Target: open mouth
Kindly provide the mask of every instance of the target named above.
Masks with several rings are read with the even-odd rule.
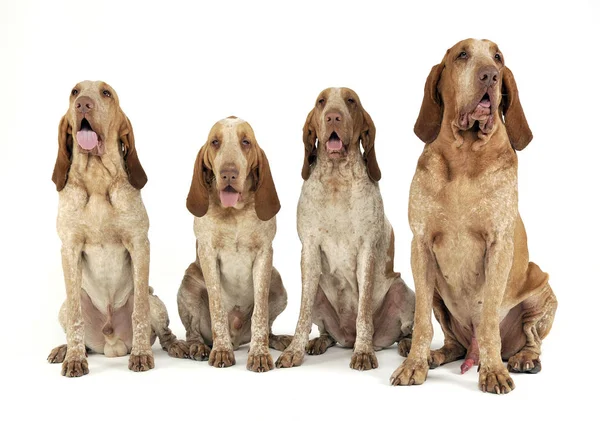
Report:
[[[491,129],[493,125],[492,103],[491,98],[488,92],[485,92],[479,101],[470,106],[465,113],[461,115],[460,122],[460,128],[463,130],[468,130],[472,128],[476,130],[480,130],[485,133],[488,133]]]
[[[341,153],[344,146],[342,141],[339,136],[335,131],[333,131],[330,136],[326,143],[327,150],[329,154],[336,153]]]
[[[103,143],[99,138],[96,132],[92,128],[90,122],[85,118],[83,118],[80,125],[80,130],[76,134],[77,142],[83,151],[87,153],[91,152],[96,155],[100,155],[104,152],[104,148]]]
[[[237,192],[231,185],[229,185],[223,189],[219,193],[220,201],[224,207],[232,207],[236,205],[239,201],[241,197],[241,193]]]

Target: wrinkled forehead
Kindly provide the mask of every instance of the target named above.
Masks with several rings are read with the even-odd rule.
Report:
[[[230,139],[237,139],[250,138],[254,139],[254,135],[253,130],[247,122],[240,118],[232,116],[217,122],[212,128],[209,135],[209,141],[216,139],[223,141],[226,141]]]
[[[348,98],[352,98],[357,101],[359,100],[357,94],[351,89],[343,87],[331,87],[324,90],[320,93],[318,97],[317,102],[321,99],[325,99],[329,101],[344,101],[348,99]]]
[[[79,91],[76,96],[84,95],[89,96],[99,96],[104,92],[102,91],[108,90],[113,98],[118,101],[118,97],[116,91],[107,83],[103,81],[92,81],[87,80],[77,83],[72,89]]]
[[[498,45],[490,40],[484,39],[466,39],[459,42],[452,47],[449,51],[450,56],[451,59],[456,55],[463,51],[467,52],[470,56],[480,56],[478,55],[487,56],[492,55],[499,51]]]

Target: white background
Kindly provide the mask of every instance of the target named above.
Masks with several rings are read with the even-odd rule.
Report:
[[[522,419],[526,416],[577,414],[589,409],[597,384],[597,318],[591,316],[598,303],[598,111],[598,6],[588,2],[375,2],[210,2],[3,1],[0,5],[0,210],[0,279],[2,283],[1,383],[8,391],[3,392],[3,408],[17,420],[33,414],[51,417],[102,419],[129,416],[262,419],[390,418],[442,416],[449,418]],[[553,329],[543,345],[543,371],[537,375],[514,375],[517,389],[508,396],[489,396],[478,391],[476,369],[461,377],[458,362],[431,371],[424,386],[393,389],[387,379],[402,360],[393,347],[378,353],[380,369],[360,373],[347,368],[352,350],[333,348],[321,357],[306,356],[303,367],[257,374],[245,370],[247,346],[236,352],[237,366],[218,370],[202,362],[171,359],[155,344],[156,368],[148,373],[134,373],[127,370],[127,358],[110,359],[97,355],[89,356],[90,375],[75,380],[60,376],[60,365],[50,365],[44,360],[51,348],[66,341],[56,317],[65,295],[60,258],[60,245],[55,229],[57,194],[50,179],[57,150],[57,124],[66,110],[71,86],[83,79],[103,79],[117,89],[122,107],[133,123],[139,156],[150,180],[142,193],[151,221],[151,284],[169,309],[172,329],[180,338],[186,335],[177,313],[176,294],[185,269],[194,257],[193,218],[184,207],[195,157],[214,122],[232,114],[249,121],[269,159],[282,205],[274,247],[275,261],[289,294],[288,308],[274,324],[275,333],[294,333],[300,298],[299,243],[295,226],[296,206],[301,187],[302,125],[320,90],[330,86],[347,86],[356,90],[377,126],[376,150],[383,176],[380,185],[388,217],[396,232],[396,267],[410,286],[414,286],[409,264],[410,234],[407,219],[408,188],[423,145],[412,132],[427,74],[453,43],[469,37],[490,39],[498,43],[518,83],[522,103],[534,135],[533,143],[519,155],[520,210],[528,231],[531,259],[548,272],[560,304]],[[433,346],[441,346],[442,332],[437,328]]]

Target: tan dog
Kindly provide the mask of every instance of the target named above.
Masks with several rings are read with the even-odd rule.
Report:
[[[63,363],[62,375],[76,377],[89,373],[85,348],[109,356],[123,356],[130,352],[129,368],[134,371],[145,371],[154,367],[151,345],[157,335],[162,347],[175,355],[183,355],[186,351],[167,327],[169,322],[165,306],[152,292],[148,285],[149,265],[148,217],[141,198],[140,189],[147,183],[146,175],[138,159],[131,124],[121,109],[116,92],[107,83],[85,81],[76,85],[71,92],[69,109],[60,122],[58,137],[59,150],[52,178],[59,192],[59,204],[57,230],[62,243],[61,253],[67,296],[59,315],[60,322],[67,335],[67,344],[53,349],[48,358],[51,363]]]
[[[381,176],[375,154],[375,127],[370,116],[363,108],[357,94],[348,88],[328,88],[320,94],[313,109],[308,115],[304,128],[305,153],[302,174],[304,181],[298,207],[297,226],[302,245],[301,265],[302,277],[302,299],[299,319],[293,341],[276,362],[278,367],[291,367],[301,365],[306,350],[309,354],[321,354],[337,342],[345,347],[355,347],[349,367],[359,370],[367,370],[379,366],[374,350],[386,347],[398,342],[401,353],[409,348],[414,312],[414,294],[393,269],[394,251],[394,237],[392,228],[385,216],[378,181]],[[319,326],[320,336],[308,342],[312,322]],[[359,148],[362,143],[364,155]]]
[[[489,41],[466,39],[449,49],[441,63],[433,67],[426,83],[422,106],[414,131],[427,144],[420,158],[410,191],[409,218],[414,237],[412,244],[412,265],[417,297],[413,340],[410,355],[392,375],[391,382],[395,385],[421,384],[425,381],[428,369],[466,357],[462,372],[479,363],[479,386],[481,390],[494,393],[509,393],[515,385],[502,361],[507,359],[510,371],[535,373],[540,371],[541,341],[550,331],[558,303],[548,283],[548,275],[529,260],[526,233],[517,207],[517,157],[515,151],[525,148],[533,138],[521,106],[515,81],[497,45]],[[432,307],[445,335],[444,347],[430,353],[432,335],[431,313]]]
[[[186,336],[190,357],[197,360],[207,360],[212,367],[227,367],[235,364],[234,350],[243,344],[250,342],[247,369],[257,372],[266,372],[274,367],[268,347],[283,351],[290,341],[290,337],[272,335],[271,324],[287,305],[287,295],[278,272],[273,266],[272,242],[276,232],[276,213],[281,209],[266,154],[258,145],[253,130],[248,123],[233,116],[216,123],[211,130],[207,141],[198,154],[187,202],[188,209],[194,216],[194,230],[196,235],[197,259],[187,270],[178,293],[178,306],[181,319],[186,329]]]

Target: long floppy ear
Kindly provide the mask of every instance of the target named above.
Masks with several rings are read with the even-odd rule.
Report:
[[[201,217],[205,215],[209,206],[209,195],[207,179],[207,173],[211,170],[204,164],[207,145],[203,145],[197,156],[194,167],[194,171],[190,188],[187,198],[186,206],[191,213],[197,217]]]
[[[134,135],[131,123],[127,116],[123,113],[123,121],[119,136],[124,148],[124,157],[126,170],[130,184],[137,189],[142,189],[147,181],[147,177],[138,157],[135,145]]]
[[[533,135],[529,127],[523,110],[519,98],[517,86],[512,72],[508,67],[504,67],[502,81],[502,92],[501,109],[504,117],[504,121],[508,136],[513,148],[520,151],[526,147],[532,139]]]
[[[379,181],[381,178],[381,174],[376,157],[375,149],[374,147],[376,131],[373,121],[369,114],[364,109],[362,110],[363,116],[363,128],[361,129],[360,138],[364,153],[364,158],[366,162],[368,175],[374,181]]]
[[[280,209],[280,204],[277,193],[271,173],[268,160],[263,150],[258,146],[257,160],[258,182],[255,194],[255,210],[258,218],[264,221],[268,221],[277,214]]]
[[[66,113],[60,120],[58,131],[58,153],[52,176],[52,181],[55,183],[57,191],[61,191],[65,187],[70,169],[73,144],[72,129],[69,124]]]
[[[420,112],[414,127],[415,134],[425,143],[431,143],[436,139],[440,131],[443,115],[443,103],[437,88],[445,62],[445,58],[440,64],[433,66],[427,79],[424,90],[424,94],[421,107]]]
[[[304,180],[308,180],[310,176],[310,166],[314,163],[317,158],[316,147],[316,131],[314,125],[313,119],[314,113],[314,107],[309,113],[306,119],[303,129],[304,155],[304,161],[302,171],[302,176]]]

